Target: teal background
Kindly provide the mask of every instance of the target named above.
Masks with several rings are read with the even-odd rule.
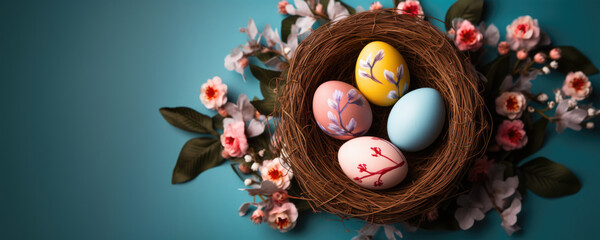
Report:
[[[174,128],[164,121],[157,110],[162,106],[188,106],[206,114],[216,114],[204,108],[198,99],[200,85],[213,76],[220,76],[229,86],[229,97],[234,100],[242,92],[250,96],[260,96],[257,81],[250,77],[245,83],[241,76],[224,68],[223,59],[233,47],[244,43],[246,35],[238,32],[238,28],[246,26],[249,17],[255,18],[260,31],[267,22],[278,28],[283,17],[277,13],[276,0],[262,1],[162,1],[158,0],[54,1],[0,1],[0,239],[350,239],[363,224],[359,221],[340,222],[335,216],[324,214],[301,214],[296,230],[282,234],[264,225],[254,226],[247,217],[237,216],[237,208],[251,197],[237,189],[244,186],[227,163],[203,173],[190,183],[175,186],[170,184],[172,170],[181,147],[193,135]],[[537,156],[545,156],[569,167],[582,181],[583,187],[577,195],[556,199],[544,199],[528,193],[518,222],[525,230],[514,235],[513,239],[590,239],[597,235],[599,208],[596,201],[600,196],[599,160],[600,130],[576,132],[569,130],[557,136],[549,126],[550,136]],[[600,67],[598,1],[533,0],[529,1],[487,1],[486,21],[498,25],[503,40],[506,25],[518,16],[529,14],[538,19],[541,26],[558,45],[575,45]],[[507,239],[497,214],[491,212],[470,231],[405,233],[406,239],[464,239],[468,238]],[[452,0],[422,0],[426,14],[442,19]],[[534,85],[548,93],[562,84],[562,76],[556,74],[536,80]],[[370,1],[346,1],[352,6],[361,5],[368,8]],[[599,75],[590,77],[594,85],[600,84]],[[600,97],[595,93],[592,100],[600,107]],[[392,0],[382,2],[385,7],[392,7]]]

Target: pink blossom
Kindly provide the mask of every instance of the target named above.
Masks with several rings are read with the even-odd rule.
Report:
[[[541,64],[545,63],[546,59],[546,55],[544,53],[540,52],[539,52],[534,55],[534,61],[539,64]]]
[[[509,151],[521,148],[527,144],[528,139],[525,131],[523,122],[520,120],[504,120],[500,126],[499,125],[498,131],[495,138],[497,142],[505,151]]]
[[[283,189],[287,189],[290,185],[290,181],[293,175],[290,169],[283,166],[281,158],[276,158],[272,160],[267,160],[263,161],[261,171],[261,176],[263,180],[268,180],[274,182],[277,186],[279,188]]]
[[[250,219],[254,224],[258,224],[262,223],[264,216],[264,212],[260,209],[258,209],[254,211]]]
[[[467,20],[462,21],[457,23],[457,26],[455,42],[457,47],[462,51],[469,50],[474,51],[478,49],[482,46],[483,42],[483,35],[471,22]]]
[[[540,42],[541,36],[541,32],[537,19],[533,19],[529,15],[525,16],[522,16],[516,19],[506,28],[507,32],[506,38],[508,43],[510,44],[511,49],[515,51],[521,49],[530,50],[536,46]]]
[[[500,55],[504,55],[506,54],[510,51],[509,44],[505,41],[503,41],[498,44],[498,52]]]
[[[229,124],[224,127],[224,132],[221,136],[221,142],[224,147],[224,152],[228,154],[229,156],[234,157],[242,157],[246,152],[248,148],[247,140],[245,134],[245,124],[241,121],[237,121]]]
[[[408,14],[413,16],[417,16],[422,19],[424,18],[424,13],[419,1],[415,0],[405,0],[407,1],[400,2],[397,7],[397,12],[400,14]]]
[[[557,60],[561,58],[562,52],[563,51],[559,48],[555,48],[551,50],[549,54],[550,58],[554,59],[552,60]]]
[[[206,108],[211,109],[216,109],[224,105],[227,101],[227,85],[222,83],[221,77],[216,76],[210,79],[205,83],[201,86],[200,97],[201,102],[205,105]]]
[[[576,72],[570,72],[566,77],[562,87],[562,91],[568,96],[576,100],[582,100],[586,98],[590,94],[591,90],[591,83],[586,75],[583,72],[580,71]]]
[[[469,171],[468,178],[469,181],[474,182],[482,182],[487,180],[488,178],[488,172],[490,168],[494,162],[493,160],[488,160],[488,156],[484,156],[476,160],[474,164]]]
[[[282,1],[278,2],[277,6],[278,8],[278,12],[281,14],[288,14],[286,10],[286,7],[288,4],[287,0],[280,0]]]
[[[267,221],[269,226],[282,232],[286,232],[294,228],[296,221],[298,217],[298,213],[297,209],[293,203],[288,202],[283,204],[274,206],[268,213]]]
[[[288,202],[288,194],[286,190],[280,190],[272,195],[272,199],[275,203],[280,205],[285,203]]]
[[[376,10],[381,9],[383,8],[382,4],[378,1],[371,3],[369,10]]]
[[[497,97],[495,101],[496,105],[496,112],[500,115],[505,116],[511,120],[520,117],[522,113],[526,108],[526,101],[525,97],[522,93],[518,92],[504,92],[498,97]]]

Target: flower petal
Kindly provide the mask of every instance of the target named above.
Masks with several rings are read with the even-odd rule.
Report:
[[[375,62],[381,61],[384,57],[384,50],[382,49],[378,51],[375,56],[373,63],[374,66]]]
[[[327,100],[327,101],[329,108],[336,110],[337,110],[338,105],[337,104],[334,100],[330,99]]]
[[[343,95],[343,92],[339,90],[335,89],[337,90],[334,90],[334,91],[332,95],[333,95],[333,99],[338,103],[340,102]]]
[[[365,78],[370,78],[370,76],[366,71],[362,70],[359,69],[359,76]]]
[[[264,132],[265,128],[265,122],[262,122],[255,119],[251,119],[246,129],[246,137],[249,138],[255,137],[258,136]]]
[[[491,24],[485,31],[483,34],[485,44],[492,46],[496,46],[498,42],[500,37],[498,28],[493,24]]]
[[[312,12],[309,7],[308,3],[304,1],[300,0],[295,0],[294,3],[297,9],[295,10],[296,15],[305,16],[310,16],[310,17],[314,16]],[[286,9],[287,11],[287,8]]]
[[[352,118],[351,119],[347,125],[346,124],[346,128],[348,132],[352,132],[355,128],[357,125],[356,119]]]
[[[396,91],[397,90],[392,90],[388,93],[387,98],[394,100],[394,99],[398,99],[398,95]]]
[[[327,115],[329,120],[337,125],[339,125],[339,120],[338,122],[337,116],[335,116],[333,112],[329,111],[328,110]]]
[[[352,89],[348,91],[347,95],[348,101],[350,101],[354,99],[358,94],[358,92],[354,89]]]
[[[401,78],[402,80],[404,73],[404,68],[402,64],[398,67],[397,68],[397,75],[396,73],[398,81],[400,81]]]
[[[370,66],[368,62],[362,59],[360,59],[359,62],[360,67],[365,68],[370,68]]]
[[[389,82],[394,85],[396,85],[396,82],[394,78],[394,73],[386,69],[385,68],[384,73],[385,79]]]
[[[253,19],[251,17],[248,22],[248,26],[247,33],[249,37],[249,38],[254,40],[258,32],[256,25]]]
[[[254,118],[255,114],[256,114],[256,110],[252,104],[250,102],[248,98],[245,94],[243,94],[243,93],[239,95],[237,103],[238,109],[239,107],[243,118],[243,121],[248,121]]]
[[[243,216],[247,214],[248,209],[250,205],[250,203],[248,202],[246,202],[242,204],[238,210],[238,212],[239,216]]]

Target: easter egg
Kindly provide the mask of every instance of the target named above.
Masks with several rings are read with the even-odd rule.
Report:
[[[445,120],[446,113],[443,100],[441,95],[437,90],[430,88],[419,88],[408,93],[399,100],[393,107],[388,117],[387,130],[389,138],[392,143],[403,151],[413,152],[422,150],[434,142],[442,130]]]
[[[407,174],[408,170],[407,162],[402,152],[391,143],[383,139],[376,137],[364,136],[352,139],[344,143],[340,148],[338,152],[338,160],[341,168],[347,177],[348,177],[355,183],[365,188],[377,190],[390,188],[395,186],[404,180]]]
[[[410,79],[408,68],[404,59],[400,53],[392,46],[384,42],[379,41],[375,41],[368,44],[362,49],[356,62],[355,73],[356,83],[358,88],[371,103],[380,106],[391,106],[408,90]]]
[[[361,93],[354,87],[344,82],[338,81],[328,81],[321,84],[316,90],[313,97],[313,111],[314,117],[319,127],[327,134],[337,139],[345,140],[364,135],[370,127],[372,122],[372,112],[369,104]]]

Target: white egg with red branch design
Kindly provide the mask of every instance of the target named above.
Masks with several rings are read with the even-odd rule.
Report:
[[[408,171],[407,161],[401,151],[388,141],[377,137],[365,136],[352,139],[344,143],[340,148],[338,152],[338,159],[340,166],[345,174],[355,183],[366,188],[376,190],[388,189],[397,185],[404,180]]]

